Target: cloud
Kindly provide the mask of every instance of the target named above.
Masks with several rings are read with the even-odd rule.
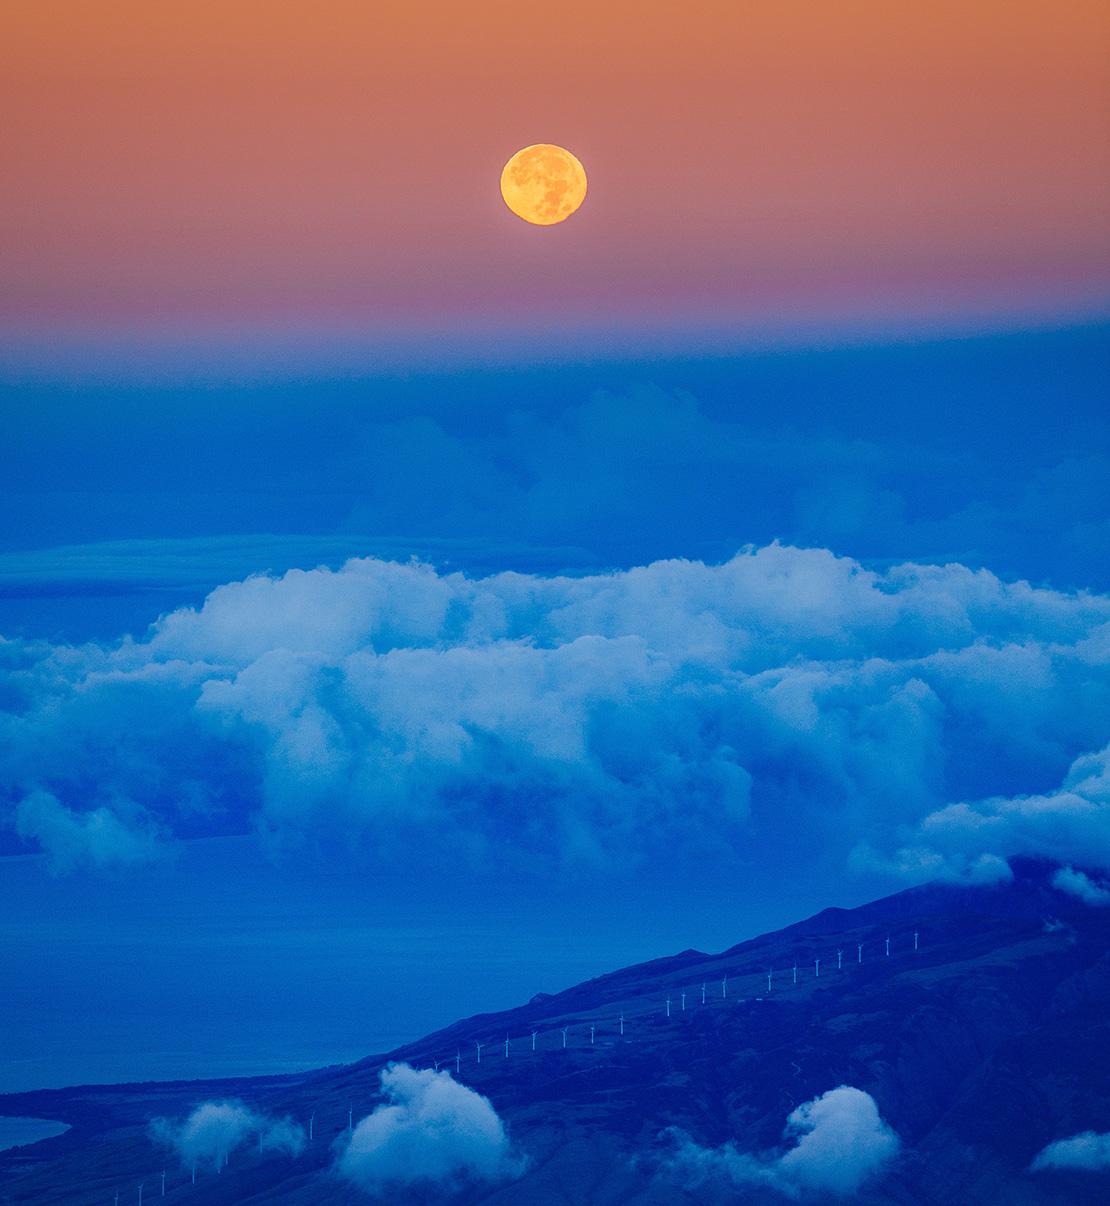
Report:
[[[1075,760],[1056,792],[949,805],[925,816],[916,827],[915,844],[899,849],[889,864],[912,874],[986,881],[1008,875],[1005,857],[1031,851],[1062,861],[1071,859],[1105,867],[1110,861],[1110,746]],[[1110,893],[1070,867],[1057,872],[1054,885],[1094,904],[1110,902]]]
[[[1083,872],[1069,866],[1058,869],[1053,878],[1053,885],[1060,890],[1076,897],[1090,905],[1100,907],[1110,906],[1110,886],[1104,881],[1095,881]]]
[[[392,1185],[422,1181],[444,1184],[466,1179],[494,1182],[518,1176],[524,1169],[524,1160],[512,1154],[504,1125],[487,1098],[455,1081],[448,1072],[417,1071],[407,1064],[393,1064],[381,1072],[381,1089],[388,1100],[359,1122],[339,1160],[339,1173],[368,1192]]]
[[[677,560],[577,578],[505,572],[481,578],[365,558],[330,568],[253,577],[212,590],[202,606],[170,612],[144,639],[76,646],[0,640],[0,810],[11,832],[50,851],[58,867],[132,861],[155,848],[155,835],[184,837],[258,830],[274,844],[464,857],[594,865],[659,857],[803,854],[799,841],[828,857],[919,879],[938,873],[986,880],[1007,874],[1006,858],[1030,852],[1089,867],[1110,866],[1107,733],[1110,729],[1110,597],[1043,590],[957,565],[870,569],[832,552],[771,544],[715,565]]]
[[[45,852],[54,871],[67,872],[83,866],[98,870],[132,865],[153,860],[157,854],[156,834],[140,819],[132,818],[130,822],[112,808],[99,806],[80,813],[66,807],[47,791],[35,791],[19,802],[14,813],[15,828],[20,837],[33,841]],[[136,809],[126,808],[133,815]]]
[[[185,1166],[209,1165],[217,1171],[224,1165],[232,1152],[252,1138],[257,1138],[259,1151],[297,1156],[304,1150],[306,1139],[303,1128],[288,1118],[276,1119],[259,1114],[238,1101],[207,1101],[198,1106],[182,1121],[176,1122],[161,1118],[153,1119],[150,1132],[156,1141],[174,1149]]]
[[[853,1196],[867,1179],[879,1174],[897,1154],[901,1141],[883,1120],[874,1099],[864,1091],[845,1085],[829,1091],[795,1109],[788,1118],[783,1137],[786,1148],[778,1152],[749,1154],[730,1141],[718,1148],[705,1148],[684,1137],[667,1170],[694,1188],[706,1182],[725,1179],[736,1185],[766,1185],[789,1197],[813,1195]]]
[[[1110,1170],[1110,1134],[1088,1131],[1049,1144],[1036,1156],[1031,1166],[1032,1171],[1057,1170],[1074,1170],[1089,1171]]]

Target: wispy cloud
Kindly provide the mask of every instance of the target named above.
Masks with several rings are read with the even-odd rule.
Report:
[[[1053,883],[1056,888],[1074,896],[1088,904],[1098,907],[1110,906],[1110,884],[1102,880],[1095,880],[1080,870],[1069,866],[1058,869],[1053,878]]]
[[[298,1155],[304,1150],[306,1139],[303,1129],[289,1118],[272,1118],[252,1110],[238,1100],[206,1101],[198,1106],[182,1121],[174,1121],[163,1118],[154,1119],[151,1124],[151,1135],[156,1141],[174,1149],[185,1166],[207,1165],[219,1170],[235,1150],[253,1138],[257,1138],[259,1149],[262,1153]]]

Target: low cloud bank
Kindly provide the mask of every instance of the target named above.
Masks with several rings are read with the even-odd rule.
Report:
[[[961,566],[898,566],[877,572],[828,551],[773,546],[745,551],[721,565],[666,560],[632,570],[574,578],[506,573],[475,579],[421,565],[355,559],[342,568],[246,579],[213,590],[202,607],[168,614],[140,641],[73,647],[0,639],[0,838],[44,849],[58,870],[124,865],[154,856],[160,839],[257,830],[285,849],[319,845],[459,854],[602,865],[614,859],[722,855],[739,848],[773,857],[805,838],[820,852],[916,880],[935,875],[985,880],[1007,875],[1006,858],[1027,852],[1086,867],[1110,867],[1110,597],[1038,589]]]
[[[1099,1133],[1089,1131],[1049,1144],[1037,1156],[1030,1167],[1035,1171],[1054,1170],[1068,1170],[1089,1171],[1110,1170],[1110,1133]]]
[[[304,1150],[306,1138],[303,1128],[288,1118],[268,1117],[251,1110],[240,1101],[207,1101],[198,1106],[182,1122],[158,1118],[151,1123],[151,1132],[156,1141],[174,1149],[185,1166],[209,1166],[218,1171],[227,1161],[232,1152],[250,1140],[256,1140],[261,1151],[274,1154],[299,1155]]]
[[[381,1090],[388,1100],[359,1122],[339,1160],[339,1173],[366,1191],[375,1192],[387,1187],[422,1182],[447,1185],[466,1179],[495,1183],[521,1174],[525,1162],[512,1153],[505,1127],[488,1099],[454,1080],[448,1072],[417,1071],[405,1063],[388,1066],[381,1074]]]
[[[705,1148],[684,1137],[668,1166],[668,1173],[693,1189],[724,1180],[737,1186],[766,1185],[791,1198],[813,1195],[851,1196],[869,1179],[879,1174],[897,1154],[901,1142],[883,1119],[872,1096],[856,1088],[841,1085],[798,1107],[789,1115],[783,1137],[785,1144],[794,1144],[780,1152],[749,1154],[731,1142],[716,1148]]]

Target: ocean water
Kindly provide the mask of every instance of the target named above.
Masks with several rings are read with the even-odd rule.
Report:
[[[18,1116],[10,1117],[0,1116],[0,1151],[31,1144],[63,1134],[70,1129],[67,1124],[45,1119]]]
[[[378,1054],[471,1014],[513,1007],[540,991],[554,992],[604,972],[687,948],[715,950],[816,911],[831,902],[784,894],[772,874],[751,868],[739,893],[737,876],[656,872],[650,882],[636,870],[574,881],[461,872],[428,874],[407,867],[364,869],[272,864],[249,837],[186,842],[167,863],[114,876],[52,876],[41,857],[0,858],[0,1093],[81,1084],[285,1073]],[[869,885],[854,884],[854,898],[831,903],[852,904],[869,898]]]

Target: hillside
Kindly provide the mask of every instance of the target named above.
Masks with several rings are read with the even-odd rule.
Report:
[[[979,888],[937,885],[915,888],[853,910],[829,909],[806,921],[713,955],[692,951],[627,968],[502,1013],[476,1016],[386,1055],[295,1077],[68,1089],[0,1097],[0,1113],[59,1119],[73,1128],[58,1139],[0,1154],[0,1202],[95,1204],[134,1201],[140,1180],[153,1200],[166,1166],[166,1201],[176,1203],[357,1203],[368,1196],[335,1175],[333,1142],[380,1101],[378,1076],[388,1060],[444,1067],[489,1098],[529,1166],[512,1182],[389,1192],[391,1202],[574,1203],[783,1202],[770,1185],[692,1187],[660,1166],[669,1149],[663,1132],[677,1127],[704,1149],[732,1141],[745,1152],[775,1148],[791,1110],[844,1083],[868,1092],[902,1142],[899,1156],[852,1198],[863,1203],[1011,1204],[1104,1202],[1110,1195],[1110,1173],[1028,1172],[1030,1161],[1047,1143],[1085,1130],[1110,1131],[1110,914],[1052,888],[1046,868],[1026,862],[1008,884]],[[237,1149],[220,1175],[204,1167],[196,1180],[148,1136],[152,1116],[180,1117],[200,1101],[232,1097],[263,1113],[313,1122],[313,1140],[299,1157],[260,1154],[250,1145]]]

